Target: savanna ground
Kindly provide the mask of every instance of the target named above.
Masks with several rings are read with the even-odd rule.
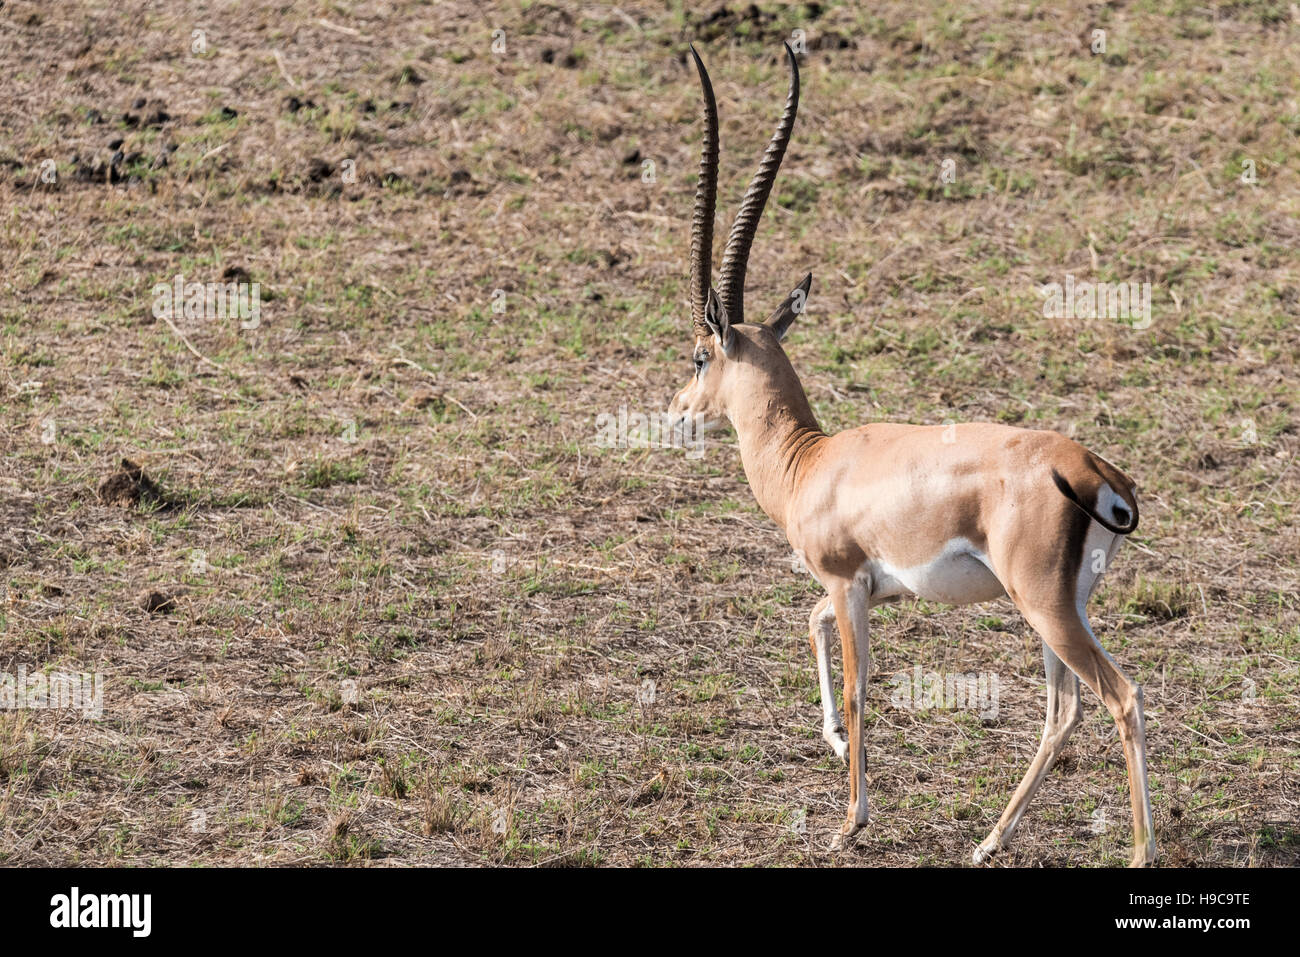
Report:
[[[723,144],[718,247],[785,97],[780,41],[804,30],[803,110],[748,272],[751,307],[761,317],[810,268],[814,295],[787,346],[828,431],[877,420],[1006,422],[1069,433],[1139,479],[1143,520],[1091,605],[1099,637],[1146,692],[1153,803],[1163,863],[1293,866],[1300,857],[1298,417],[1300,12],[1288,3],[1028,3],[706,6],[362,2],[6,2],[0,8],[0,448],[0,670],[97,672],[105,677],[103,718],[46,710],[0,710],[0,860],[2,864],[967,864],[1022,775],[1040,735],[1045,700],[1039,642],[1007,601],[955,610],[914,602],[876,610],[867,737],[872,822],[849,850],[826,850],[847,803],[847,775],[824,744],[806,618],[820,594],[751,497],[728,435],[694,459],[677,449],[600,447],[597,415],[659,411],[689,375],[686,253],[702,123],[686,42],[699,43],[719,94]],[[1124,864],[1132,835],[1122,754],[1106,711],[1087,694],[1084,721],[998,865]],[[1151,282],[1153,323],[1043,317],[1041,285],[1076,280]],[[155,318],[152,286],[174,278],[261,283],[261,320]],[[894,676],[915,669],[999,676],[999,713],[894,707]],[[124,457],[144,471],[114,478]]]

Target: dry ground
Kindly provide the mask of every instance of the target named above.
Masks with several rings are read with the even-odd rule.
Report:
[[[1297,358],[1300,351],[1299,11],[1284,2],[971,3],[708,7],[386,2],[4,2],[0,9],[0,670],[98,671],[106,680],[102,720],[56,711],[0,711],[0,860],[2,864],[965,864],[1013,791],[1040,734],[1044,698],[1038,642],[1007,601],[955,610],[915,602],[877,612],[867,742],[873,822],[850,850],[826,851],[847,797],[847,777],[825,748],[805,622],[820,590],[794,568],[781,535],[754,504],[727,435],[694,460],[673,449],[598,447],[598,414],[658,411],[687,376],[686,246],[701,124],[685,43],[701,43],[723,111],[723,215],[731,214],[785,95],[779,41],[804,30],[804,109],[750,267],[750,301],[764,312],[810,267],[814,299],[788,343],[823,425],[996,420],[1068,432],[1139,478],[1143,523],[1093,603],[1099,636],[1147,692],[1153,800],[1165,863],[1293,866],[1300,858]],[[1105,711],[1089,696],[1083,723],[1000,865],[1123,864],[1130,838],[1122,755]],[[1043,318],[1039,286],[1065,278],[1152,283],[1154,322]],[[154,318],[151,289],[179,274],[199,283],[245,278],[263,284],[261,320]],[[902,710],[891,702],[894,676],[914,669],[998,675],[998,717],[961,709]],[[99,493],[124,457],[142,466],[154,489],[123,479]]]

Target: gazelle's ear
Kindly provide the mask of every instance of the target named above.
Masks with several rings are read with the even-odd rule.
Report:
[[[706,314],[706,323],[711,331],[718,339],[725,356],[729,357],[734,353],[735,335],[725,308],[717,294],[716,290],[711,287],[708,300]]]
[[[810,272],[787,297],[784,301],[767,321],[766,325],[776,334],[778,341],[783,340],[789,328],[797,316],[805,310],[811,285],[812,277]]]

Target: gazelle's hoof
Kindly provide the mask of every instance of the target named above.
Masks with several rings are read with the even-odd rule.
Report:
[[[1154,864],[1157,854],[1155,842],[1144,835],[1140,835],[1134,846],[1129,867],[1134,868],[1148,867]]]
[[[829,848],[834,851],[842,850],[848,846],[854,836],[861,828],[862,824],[854,824],[850,822],[846,822],[832,840]]]
[[[854,842],[854,835],[851,834],[837,833],[831,841],[829,847],[831,851],[842,851],[848,849]]]
[[[1001,835],[996,827],[977,847],[972,855],[972,861],[976,866],[986,862],[1001,850],[1004,842],[1002,833]]]

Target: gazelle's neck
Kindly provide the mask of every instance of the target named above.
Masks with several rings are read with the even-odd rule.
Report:
[[[728,412],[737,436],[744,470],[756,500],[770,518],[784,530],[787,524],[787,510],[801,476],[815,458],[814,452],[826,436],[818,424],[796,374],[786,360],[784,369],[745,370],[759,381],[739,382]]]

